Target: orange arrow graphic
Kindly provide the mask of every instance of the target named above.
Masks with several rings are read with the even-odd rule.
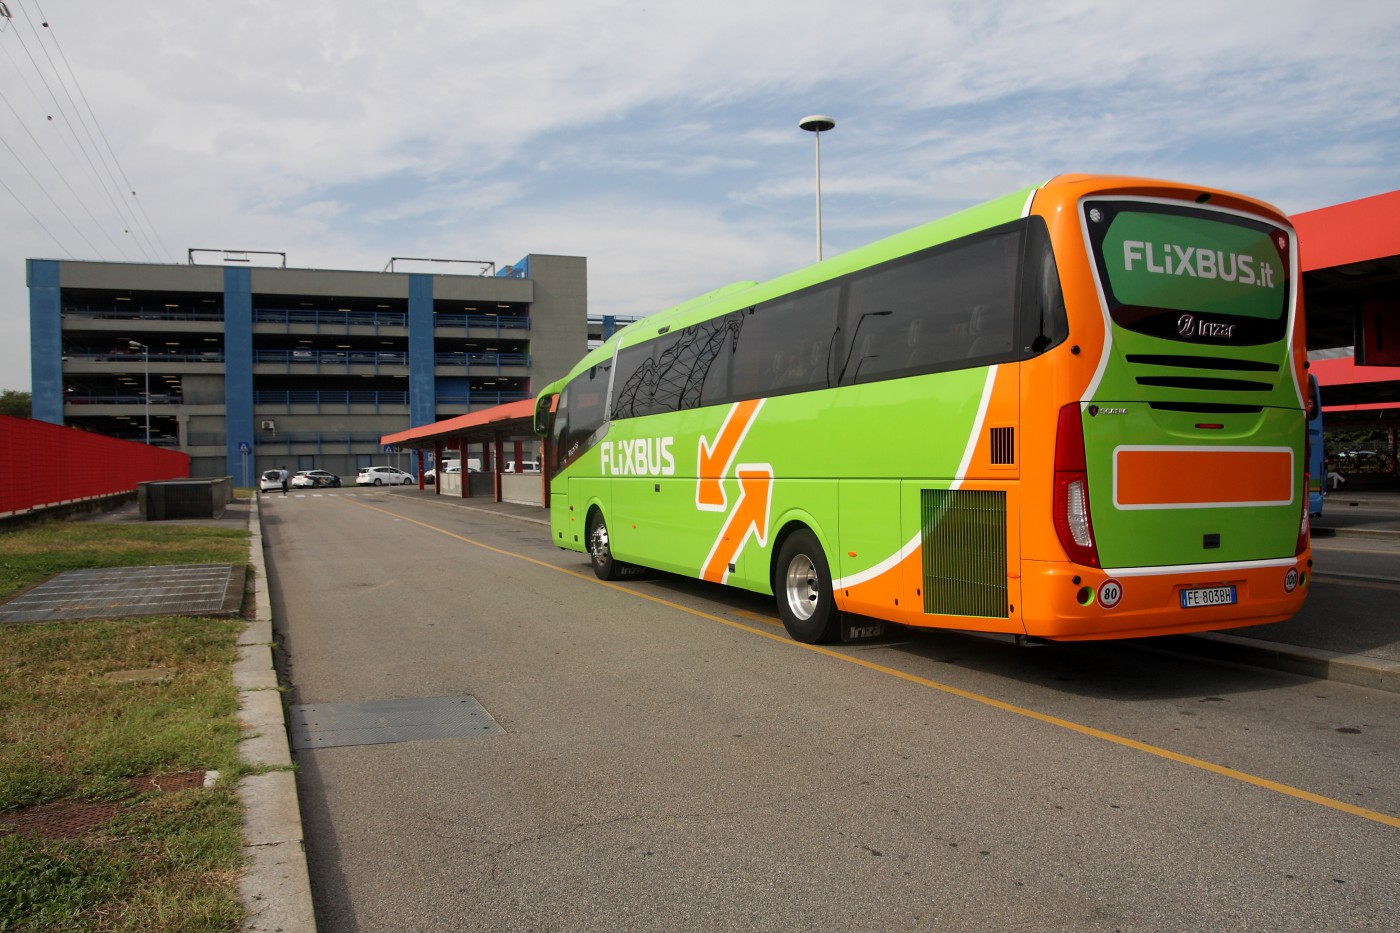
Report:
[[[718,537],[702,571],[701,578],[713,582],[724,582],[733,563],[749,537],[753,535],[761,547],[766,543],[772,490],[773,470],[769,464],[743,464],[736,469],[740,490],[740,496]]]
[[[762,398],[735,403],[731,408],[712,446],[703,435],[699,438],[698,451],[696,503],[697,508],[707,511],[723,511],[727,505],[723,481],[742,441],[763,403]]]

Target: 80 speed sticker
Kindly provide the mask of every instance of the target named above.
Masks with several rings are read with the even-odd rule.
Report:
[[[1097,593],[1097,601],[1104,609],[1113,609],[1121,602],[1123,595],[1123,587],[1118,580],[1110,578],[1100,582]]]

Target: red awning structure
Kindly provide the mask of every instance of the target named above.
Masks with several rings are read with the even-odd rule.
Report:
[[[1400,407],[1400,366],[1358,366],[1349,349],[1360,344],[1365,315],[1392,315],[1389,319],[1400,325],[1400,190],[1298,214],[1291,218],[1298,232],[1310,367],[1321,385],[1324,410],[1351,413],[1371,411],[1382,421],[1392,423]],[[1325,359],[1328,350],[1336,351],[1337,359]]]
[[[525,399],[387,435],[381,437],[381,444],[418,449],[434,449],[435,443],[450,439],[469,437],[480,440],[491,437],[498,433],[515,434],[527,434],[533,431],[534,399]]]
[[[1305,272],[1378,260],[1394,261],[1400,254],[1400,190],[1294,215],[1290,218],[1299,234],[1301,270]]]
[[[462,473],[437,476],[436,491],[442,495],[445,486],[455,486],[449,492],[464,497],[491,495],[496,500],[526,501],[548,506],[548,486],[546,472],[527,471],[522,438],[533,437],[534,398],[522,400],[381,436],[381,445],[417,450],[419,485],[423,488],[424,451],[433,452],[435,465],[441,466],[449,457],[444,453],[452,449],[460,452]],[[518,488],[523,484],[529,486],[530,494],[524,499],[507,496],[507,485]],[[476,472],[470,468],[473,460],[490,469]],[[481,456],[473,459],[470,454],[473,445],[480,445]]]

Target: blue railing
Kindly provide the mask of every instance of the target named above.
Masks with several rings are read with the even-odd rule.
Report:
[[[119,348],[103,352],[93,351],[89,349],[72,349],[64,351],[63,356],[65,360],[75,360],[113,362],[138,365],[143,365],[142,352]],[[182,351],[152,350],[149,354],[149,362],[154,364],[174,362],[189,363],[223,363],[225,354],[220,350]]]
[[[143,406],[147,399],[140,393],[105,394],[90,392],[70,392],[65,393],[64,402],[68,404],[94,405],[98,404]],[[151,393],[149,400],[150,405],[160,405],[183,404],[182,395],[169,393]]]
[[[265,323],[289,325],[296,324],[342,327],[350,326],[405,327],[407,323],[407,313],[383,310],[365,311],[355,311],[299,309],[255,308],[253,312],[254,323]]]
[[[326,350],[296,349],[290,350],[264,349],[254,351],[254,363],[270,363],[347,366],[352,365],[389,365],[402,366],[407,364],[408,354],[402,351],[349,350],[344,349]]]
[[[465,410],[471,406],[496,405],[518,401],[531,397],[530,393],[521,391],[474,391],[467,395],[453,395],[437,394],[435,401],[438,409],[460,409]]]
[[[255,442],[258,454],[275,453],[280,449],[288,455],[306,452],[305,448],[312,447],[317,454],[328,453],[367,453],[366,446],[377,453],[380,449],[381,432],[293,432],[281,433],[259,432]],[[293,451],[294,446],[299,450]]]
[[[530,367],[530,358],[529,354],[509,353],[494,353],[440,352],[435,354],[435,363],[440,366],[464,366]]]
[[[318,413],[332,409],[350,412],[354,406],[373,408],[377,414],[382,406],[405,406],[409,404],[408,392],[363,390],[353,391],[317,391],[307,390],[281,391],[263,390],[254,393],[254,404],[268,412],[277,407],[290,414],[293,406],[311,406]]]
[[[65,303],[60,312],[66,316],[103,320],[197,321],[222,321],[224,317],[222,308],[201,310],[153,305],[140,305],[122,302],[109,305],[84,305]]]
[[[505,315],[476,315],[439,313],[434,315],[434,326],[438,328],[449,327],[460,327],[466,329],[489,330],[494,332],[528,330],[531,326],[531,319],[525,316]]]

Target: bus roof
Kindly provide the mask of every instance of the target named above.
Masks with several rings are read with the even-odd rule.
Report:
[[[653,338],[664,328],[686,327],[726,312],[808,287],[878,262],[1012,221],[1022,216],[1030,196],[1040,186],[1034,186],[963,210],[954,214],[887,237],[831,258],[779,276],[766,282],[744,281],[732,283],[647,316],[612,335],[605,343],[586,354],[565,376],[541,390],[541,395],[557,392],[569,379],[611,358],[619,345],[627,346]]]
[[[1045,187],[1080,185],[1088,181],[1102,181],[1106,187],[1148,187],[1159,184],[1176,190],[1180,185],[1149,179],[1107,175],[1065,174],[881,239],[817,263],[793,271],[761,283],[750,281],[732,283],[652,314],[613,334],[604,344],[585,355],[564,378],[543,389],[543,393],[555,392],[572,377],[612,357],[619,346],[628,346],[651,339],[665,329],[684,328],[727,312],[800,290],[877,263],[1007,223],[1027,215],[1033,194]],[[1243,201],[1253,201],[1227,192],[1215,192]],[[1276,214],[1277,210],[1262,202],[1252,202]]]

